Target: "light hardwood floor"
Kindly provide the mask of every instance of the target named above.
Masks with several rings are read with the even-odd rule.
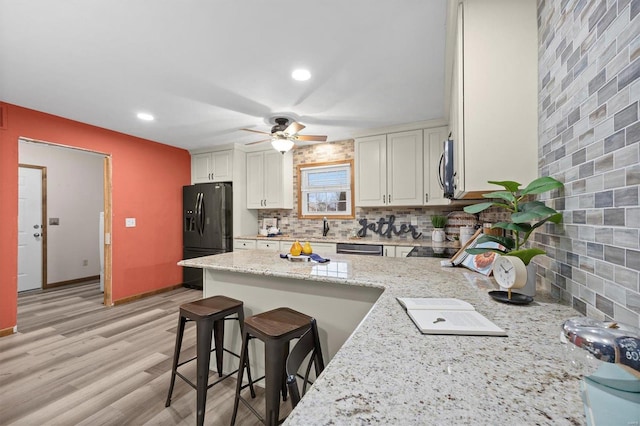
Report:
[[[183,288],[110,308],[102,306],[102,294],[97,283],[18,295],[18,333],[0,339],[0,425],[195,425],[196,393],[183,381],[177,378],[170,408],[164,406],[168,389],[179,305],[201,298],[202,292]],[[206,425],[230,425],[236,379],[230,378],[208,390]],[[187,323],[181,358],[195,355],[195,324]],[[238,414],[237,425],[258,425],[258,419],[241,405]],[[256,388],[258,396],[252,403],[260,413],[264,411],[264,398],[260,388]],[[195,362],[183,367],[182,371],[195,380]],[[288,400],[281,405],[281,417],[290,411]]]

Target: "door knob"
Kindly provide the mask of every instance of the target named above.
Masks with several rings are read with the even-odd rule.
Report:
[[[34,237],[37,237],[35,238],[40,237],[40,234],[38,233],[34,233]]]
[[[39,229],[39,224],[38,226],[37,224],[32,227],[35,229]]]

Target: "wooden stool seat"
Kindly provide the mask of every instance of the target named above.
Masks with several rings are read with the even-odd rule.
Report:
[[[223,355],[225,351],[239,358],[243,357],[224,348],[224,320],[238,320],[242,335],[244,327],[244,317],[243,302],[229,297],[219,295],[184,304],[180,306],[178,329],[176,333],[176,342],[172,367],[171,381],[165,406],[169,408],[176,375],[197,390],[197,424],[200,426],[204,424],[204,418],[207,390],[216,384],[243,369],[244,364],[240,364],[237,370],[227,374],[223,378]],[[188,360],[179,362],[181,347],[186,321],[195,321],[197,337],[196,348],[197,356]],[[185,377],[178,371],[178,367],[196,359],[197,378],[195,384]],[[209,385],[210,353],[216,351],[216,367],[220,379]],[[255,396],[250,370],[247,363],[247,374],[252,396]],[[215,344],[214,349],[211,349],[212,339],[212,333]]]
[[[265,379],[265,398],[266,412],[264,418],[241,397],[243,369],[239,369],[233,415],[231,424],[234,425],[240,400],[266,425],[276,425],[280,423],[279,416],[280,391],[282,391],[283,399],[287,399],[286,372],[285,365],[289,350],[289,342],[293,339],[299,338],[311,329],[314,319],[309,316],[286,307],[282,307],[252,316],[245,320],[240,365],[248,365],[248,340],[255,338],[261,340],[265,345],[265,376],[255,380]]]

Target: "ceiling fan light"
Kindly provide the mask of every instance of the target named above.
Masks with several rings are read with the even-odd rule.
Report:
[[[284,154],[293,148],[294,144],[291,140],[283,138],[274,138],[271,142],[273,148],[280,152]]]
[[[292,78],[295,80],[300,81],[304,81],[309,80],[311,76],[310,71],[309,71],[305,69],[297,69],[292,72]]]

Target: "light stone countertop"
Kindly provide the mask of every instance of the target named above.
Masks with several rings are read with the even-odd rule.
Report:
[[[573,425],[586,423],[579,394],[579,377],[564,358],[564,346],[559,339],[561,324],[567,319],[580,314],[539,294],[530,305],[508,305],[494,301],[486,292],[495,288],[493,280],[463,268],[443,268],[435,258],[392,258],[333,254],[328,264],[293,262],[279,258],[277,253],[264,250],[245,250],[182,261],[179,265],[304,280],[311,285],[322,285],[322,281],[348,285],[381,287],[384,291],[369,313],[326,367],[321,376],[285,422],[290,425],[345,425],[374,423],[388,425],[523,424]],[[397,301],[395,297],[456,297],[471,303],[476,310],[507,331],[508,337],[422,335]],[[343,262],[348,272],[346,278],[314,275],[338,262]]]

